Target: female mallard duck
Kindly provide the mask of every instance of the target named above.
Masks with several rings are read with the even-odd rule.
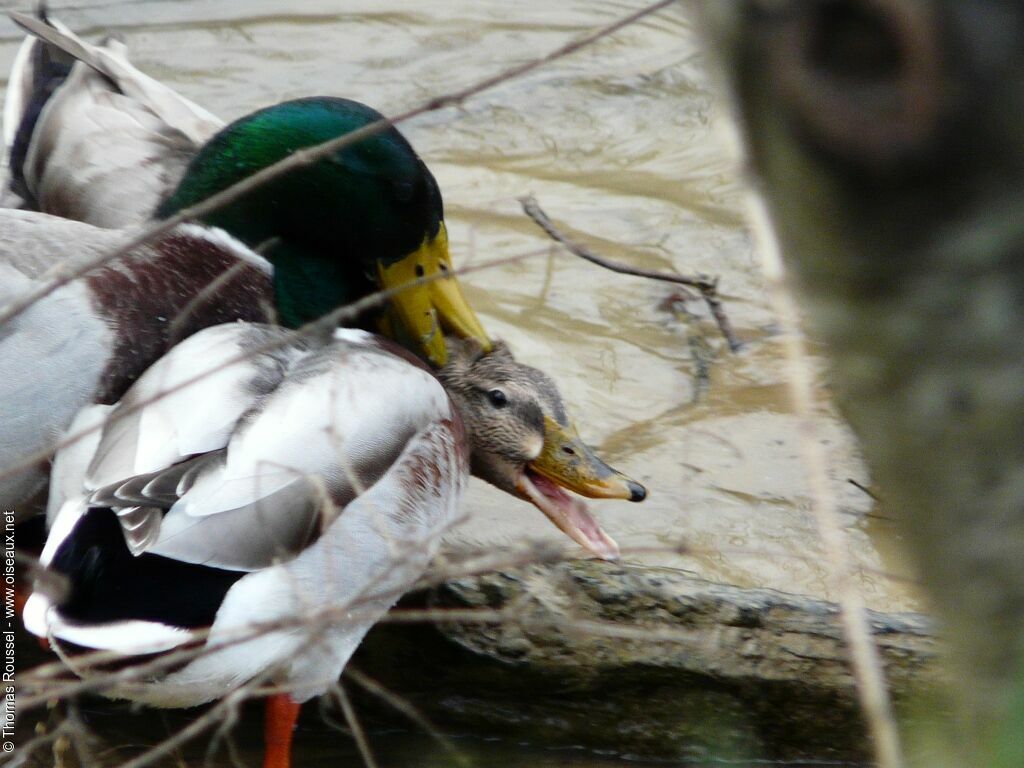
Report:
[[[286,766],[291,732],[300,703],[332,685],[367,630],[424,571],[444,531],[453,524],[469,470],[503,490],[529,499],[574,539],[601,557],[615,557],[617,548],[582,505],[531,470],[544,441],[544,411],[562,407],[551,381],[541,372],[516,363],[504,347],[485,354],[475,342],[448,341],[452,353],[437,379],[424,365],[393,343],[359,330],[338,329],[328,336],[295,338],[277,326],[232,323],[206,329],[185,340],[145,372],[117,404],[88,408],[81,418],[103,425],[97,435],[59,453],[55,482],[64,498],[42,555],[42,564],[66,576],[70,587],[59,602],[38,590],[28,599],[23,618],[29,631],[57,642],[133,656],[161,653],[198,641],[196,657],[159,675],[118,685],[105,694],[163,707],[193,706],[227,694],[250,681],[284,687],[289,693],[268,703],[267,766]],[[210,370],[215,372],[182,389],[175,388]]]
[[[398,130],[390,128],[318,162],[281,177],[203,219],[202,226],[182,226],[163,239],[62,288],[15,320],[14,327],[0,338],[0,361],[24,375],[0,379],[0,402],[16,404],[0,420],[0,467],[16,466],[45,450],[87,402],[112,402],[150,364],[181,338],[225,319],[266,320],[266,306],[273,303],[281,324],[296,327],[379,288],[404,285],[423,275],[448,274],[450,263],[441,196],[433,176]],[[11,173],[28,200],[57,215],[87,218],[99,225],[128,224],[156,205],[157,216],[169,216],[301,149],[350,132],[381,118],[367,106],[337,98],[299,99],[263,109],[224,127],[195,151],[219,123],[210,114],[133,68],[115,42],[101,49],[45,23],[18,14],[17,21],[53,44],[28,43],[19,55],[4,113],[6,123],[19,122],[8,157]],[[0,272],[9,275],[0,288],[0,306],[30,290],[57,254],[75,266],[114,246],[123,235],[28,212],[0,212]],[[477,339],[486,350],[491,344],[453,276],[401,292],[391,300],[386,317],[369,319],[438,366],[446,359],[443,333]],[[545,445],[537,470],[560,485],[590,497],[643,499],[643,487],[608,467],[581,441],[563,409],[545,411]],[[11,505],[39,488],[46,477],[38,463],[0,476],[0,500]],[[90,64],[57,62],[60,48]],[[45,381],[27,381],[28,372],[49,371]]]

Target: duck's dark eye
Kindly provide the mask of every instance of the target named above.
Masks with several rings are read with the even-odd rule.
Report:
[[[487,394],[489,401],[494,407],[499,408],[506,406],[508,401],[507,396],[501,389],[492,389]]]

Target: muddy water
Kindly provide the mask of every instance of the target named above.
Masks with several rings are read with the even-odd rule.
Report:
[[[683,540],[696,549],[694,556],[648,553],[628,559],[696,571],[713,579],[828,596],[828,561],[818,544],[785,388],[786,370],[751,243],[742,223],[742,200],[734,168],[715,130],[721,116],[685,6],[680,5],[575,55],[469,101],[463,109],[434,113],[402,126],[442,184],[455,259],[460,265],[542,248],[548,241],[522,214],[515,198],[531,192],[566,231],[610,257],[648,268],[719,275],[728,311],[747,348],[730,356],[706,316],[693,321],[666,308],[671,286],[608,273],[560,251],[467,277],[469,297],[491,332],[508,340],[523,360],[544,368],[558,380],[583,434],[615,464],[647,483],[651,498],[642,505],[608,502],[593,505],[607,530],[626,548],[671,547]],[[625,14],[637,5],[619,0],[476,0],[467,3],[450,0],[194,0],[190,2],[83,0],[52,3],[54,14],[84,34],[119,31],[141,67],[227,119],[284,98],[315,94],[348,95],[390,114],[556,47],[574,35]],[[824,446],[833,460],[833,477],[868,600],[875,608],[904,609],[914,604],[907,586],[890,578],[875,546],[891,534],[885,520],[870,518],[873,501],[846,480],[868,482],[847,430],[835,418],[823,394]],[[559,536],[534,510],[479,484],[469,496],[473,519],[453,535],[453,542],[500,544],[526,537]],[[698,388],[692,341],[703,334],[713,356],[706,389]],[[19,38],[10,22],[0,23],[0,70],[7,72]]]

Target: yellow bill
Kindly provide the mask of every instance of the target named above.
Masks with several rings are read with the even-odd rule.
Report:
[[[517,483],[517,491],[541,510],[557,527],[590,552],[603,559],[613,560],[619,557],[619,546],[602,528],[580,499],[569,496],[565,489],[592,498],[623,499],[638,502],[647,497],[644,486],[607,465],[581,440],[571,423],[562,424],[550,415],[545,415],[545,441],[540,456],[526,465]]]
[[[545,416],[545,440],[541,455],[530,463],[530,468],[566,489],[589,498],[622,499],[638,502],[647,497],[644,486],[606,464],[592,449],[583,442],[571,423],[563,425],[550,416]]]
[[[449,276],[401,291],[391,301],[392,316],[400,323],[408,336],[433,366],[442,367],[448,360],[443,334],[450,333],[463,338],[475,338],[487,352],[494,346],[466,299],[456,278]],[[379,265],[379,279],[383,288],[390,289],[413,283],[420,278],[452,272],[446,229],[442,221],[437,235],[408,256],[389,266]]]

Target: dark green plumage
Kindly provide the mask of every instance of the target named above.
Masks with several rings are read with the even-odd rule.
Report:
[[[401,134],[390,127],[318,162],[283,175],[201,220],[206,224],[220,227],[253,248],[259,248],[274,265],[276,299],[282,323],[296,327],[376,289],[377,261],[387,266],[403,258],[437,234],[443,215],[441,196],[432,174]],[[285,102],[250,114],[225,127],[195,156],[178,188],[156,213],[164,218],[192,205],[303,148],[314,146],[379,120],[381,115],[365,105],[345,99],[320,97]]]

